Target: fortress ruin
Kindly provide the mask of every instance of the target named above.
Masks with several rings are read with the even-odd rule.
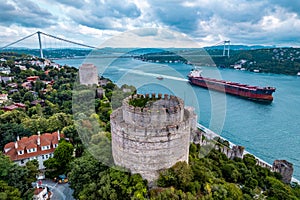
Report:
[[[191,133],[197,129],[197,117],[192,108],[184,106],[183,100],[175,96],[157,94],[147,95],[136,95],[130,96],[123,100],[122,106],[114,111],[111,115],[112,151],[115,164],[127,168],[133,173],[140,173],[142,177],[150,182],[154,181],[158,176],[160,170],[172,167],[177,161],[184,161],[188,162],[190,139],[191,139]]]

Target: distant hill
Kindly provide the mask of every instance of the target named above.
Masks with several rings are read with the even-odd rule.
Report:
[[[193,60],[187,60],[186,58],[191,59],[195,55],[202,54],[202,60],[204,64],[208,53],[216,65],[221,67],[241,69],[251,71],[256,71],[268,73],[295,75],[300,71],[300,48],[285,47],[277,48],[266,46],[255,45],[251,46],[241,45],[230,45],[230,57],[222,57],[223,51],[223,45],[219,46],[206,47],[203,49],[190,49],[186,51],[188,49],[171,48],[167,49],[151,48],[132,49],[116,48],[105,48],[99,51],[106,54],[118,52],[119,53],[126,53],[130,54],[136,58],[145,61],[154,62],[172,62],[193,63]],[[44,54],[45,58],[66,58],[85,57],[93,50],[87,49],[44,49]],[[36,56],[40,56],[39,49],[13,48],[4,51],[16,52],[22,54],[28,54]],[[185,54],[185,59],[175,54],[181,51],[180,55]],[[194,55],[189,55],[188,52],[190,52]]]
[[[234,50],[230,52],[230,57],[212,57],[212,58],[217,66],[221,66],[229,68],[235,68],[239,69],[243,68],[244,70],[261,72],[282,74],[295,75],[300,71],[300,48],[263,48],[265,49],[245,50]]]
[[[230,50],[250,50],[263,49],[276,48],[276,46],[271,46],[255,45],[250,46],[246,45],[230,45]],[[219,45],[217,46],[212,46],[204,47],[204,49],[209,50],[216,49],[223,50],[224,46],[223,45]]]

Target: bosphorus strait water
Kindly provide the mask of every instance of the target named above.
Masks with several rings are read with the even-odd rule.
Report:
[[[192,105],[197,102],[199,103],[198,118],[198,122],[218,133],[223,137],[236,144],[244,146],[246,150],[271,164],[276,159],[285,159],[294,164],[294,177],[300,179],[300,106],[300,77],[284,75],[257,73],[228,69],[220,69],[213,67],[202,67],[204,75],[219,74],[222,79],[234,82],[239,82],[245,84],[261,86],[271,86],[276,88],[276,92],[273,93],[274,101],[270,104],[262,104],[247,100],[234,96],[211,92],[205,89],[195,86],[190,86],[196,95],[196,99],[190,99],[193,98],[184,92],[182,98],[187,101]],[[187,84],[186,77],[192,68],[191,65],[166,63],[167,64],[155,63],[151,64],[129,58],[123,58],[115,61],[104,71],[103,76],[108,78],[115,82],[125,83],[128,80],[143,78],[144,83],[135,85],[135,81],[131,82],[137,87],[139,93],[173,93],[177,83]],[[64,65],[65,64],[77,67],[81,65],[84,61],[83,59],[61,59],[54,62]],[[220,122],[219,129],[212,125],[213,121],[212,118],[213,112],[218,114],[220,108],[224,114],[224,124]],[[157,75],[162,75],[164,80],[157,80]],[[164,83],[172,80],[167,88]],[[216,96],[221,98],[212,99],[212,94]],[[124,76],[127,74],[134,74],[131,76]],[[123,77],[124,81],[119,82]],[[98,62],[95,62],[96,67]]]

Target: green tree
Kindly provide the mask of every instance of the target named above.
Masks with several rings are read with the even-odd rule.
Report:
[[[69,174],[70,185],[74,190],[74,198],[78,198],[79,193],[84,190],[82,189],[85,187],[89,184],[94,182],[95,183],[98,178],[98,174],[108,168],[107,166],[103,165],[97,160],[89,153],[85,152],[82,157],[80,157],[74,160],[70,163],[70,168],[71,170]]]
[[[31,183],[36,181],[36,178],[39,173],[38,166],[39,168],[39,164],[37,160],[31,160],[33,161],[29,161],[26,163],[26,167],[28,170],[28,178],[27,182],[30,182]]]
[[[47,119],[43,117],[38,117],[37,115],[37,118],[27,118],[22,121],[22,125],[23,124],[25,128],[29,129],[32,133],[37,133],[39,130],[41,133],[45,133],[49,128],[48,121]]]
[[[5,145],[10,142],[15,141],[17,138],[17,136],[22,137],[27,136],[27,137],[31,135],[31,131],[23,126],[22,124],[12,123],[8,123],[4,124],[0,124],[0,148],[3,149],[4,145]]]
[[[22,97],[20,93],[18,92],[16,92],[11,95],[11,99],[15,102],[18,103],[22,101]]]
[[[7,156],[3,155],[3,153],[0,153],[0,180],[1,180],[7,183],[8,185],[18,189],[18,191],[20,191],[22,195],[30,189],[31,185],[29,173],[28,169],[26,167],[22,167],[11,161],[10,160]]]
[[[55,150],[54,153],[54,157],[58,162],[62,168],[66,167],[68,163],[72,160],[73,151],[74,149],[72,144],[62,139],[58,146]]]
[[[30,102],[34,100],[34,94],[33,96],[32,92],[26,92],[23,97],[23,102],[28,101]]]
[[[21,124],[24,119],[28,118],[28,117],[24,111],[16,110],[12,110],[14,111],[6,112],[0,115],[0,124],[3,123],[1,124],[10,123],[14,123]]]
[[[74,123],[73,122],[71,117],[72,116],[64,113],[56,113],[50,117],[49,118],[47,121],[47,125],[48,125],[47,131],[51,132],[59,130],[61,130],[65,127],[70,125]]]
[[[59,144],[57,148],[55,149],[53,158],[51,158],[45,161],[44,164],[47,169],[47,174],[51,176],[56,176],[60,174],[66,173],[68,170],[68,165],[71,161],[73,158],[73,151],[74,149],[72,144],[62,139]]]
[[[7,200],[5,199],[12,200],[21,200],[22,198],[21,199],[21,194],[19,190],[18,189],[8,185],[7,183],[1,180],[0,181],[0,199],[3,200]]]

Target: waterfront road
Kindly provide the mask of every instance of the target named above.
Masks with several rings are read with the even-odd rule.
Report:
[[[59,184],[49,179],[45,179],[47,180],[42,180],[42,185],[45,186],[49,187],[50,190],[53,194],[51,200],[75,200],[72,195],[73,194],[73,190],[69,187],[69,183]]]

